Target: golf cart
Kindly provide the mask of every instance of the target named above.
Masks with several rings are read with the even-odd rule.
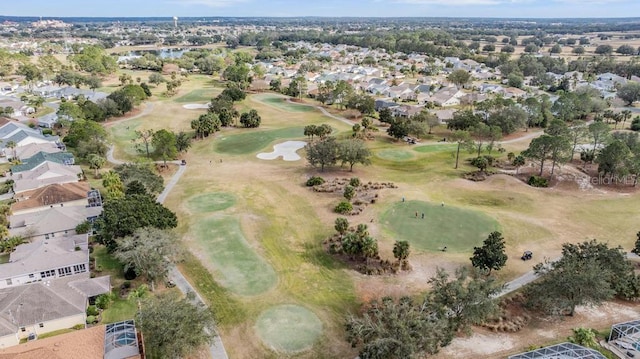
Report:
[[[522,256],[521,258],[523,261],[530,260],[532,259],[533,253],[530,251],[525,251]]]

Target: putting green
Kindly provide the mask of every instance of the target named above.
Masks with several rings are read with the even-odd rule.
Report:
[[[391,149],[380,150],[380,151],[376,152],[376,156],[386,160],[397,161],[403,161],[408,160],[414,158],[414,155],[408,151]]]
[[[228,208],[234,205],[236,200],[232,194],[224,193],[209,193],[201,195],[189,199],[188,204],[189,209],[195,212],[201,213],[206,212],[211,212],[220,211]]]
[[[474,246],[479,246],[492,231],[499,230],[499,223],[483,213],[451,206],[419,201],[396,202],[381,215],[381,222],[388,231],[392,232],[396,239],[409,241],[413,248],[420,250],[431,251],[442,250],[446,245],[447,251],[458,252],[472,252]],[[424,219],[421,218],[424,212]]]
[[[277,282],[277,277],[273,268],[262,259],[251,247],[247,242],[241,230],[239,221],[232,217],[211,217],[199,221],[192,227],[195,232],[198,243],[203,247],[208,260],[220,276],[220,283],[234,293],[248,296],[260,294],[272,288]]]
[[[255,327],[258,334],[267,345],[275,351],[293,353],[302,351],[311,347],[319,338],[323,330],[322,323],[314,313],[303,307],[295,305],[281,305],[265,310],[258,318]]]
[[[435,144],[433,145],[425,145],[413,148],[415,152],[426,153],[438,152],[450,150],[455,150],[457,145],[453,144]]]
[[[271,130],[251,132],[244,133],[223,137],[215,143],[214,147],[217,152],[236,155],[247,154],[256,152],[264,148],[277,139],[288,139],[304,137],[304,127],[291,127],[275,130]]]
[[[262,94],[254,96],[254,99],[272,107],[274,107],[280,110],[288,112],[310,112],[314,111],[314,107],[289,102],[283,97],[270,94]]]

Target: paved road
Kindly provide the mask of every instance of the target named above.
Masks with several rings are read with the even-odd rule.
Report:
[[[169,279],[176,283],[176,285],[184,294],[193,293],[194,297],[193,301],[194,303],[206,306],[206,303],[195,289],[191,285],[178,269],[175,266],[170,269],[169,275]],[[168,161],[166,162],[179,165],[178,171],[174,174],[156,200],[162,204],[166,199],[168,195],[186,171],[186,165],[181,165],[181,161]],[[220,335],[216,334],[209,349],[212,359],[229,359]],[[112,145],[107,152],[107,159],[109,162],[117,165],[125,163],[124,161],[118,160],[113,157],[114,148]],[[132,119],[146,115],[150,111],[149,106],[144,111],[136,116],[126,119],[118,120],[118,122]],[[154,163],[164,163],[164,161],[157,161]],[[205,329],[208,334],[209,329]]]

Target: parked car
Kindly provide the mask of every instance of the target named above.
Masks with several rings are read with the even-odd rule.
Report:
[[[532,259],[533,253],[530,251],[525,251],[522,256],[521,258],[523,261],[530,260]]]

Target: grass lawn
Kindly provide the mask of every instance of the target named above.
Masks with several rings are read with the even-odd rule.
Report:
[[[287,102],[285,97],[280,95],[270,94],[260,94],[254,96],[254,99],[283,111],[290,112],[312,112],[316,110],[313,107],[294,103]]]
[[[10,256],[10,254],[8,253],[4,253],[0,254],[0,264],[4,264],[9,262]]]
[[[108,252],[106,247],[101,245],[95,245],[94,248],[93,254],[92,254],[95,259],[96,267],[101,267],[102,271],[99,275],[111,275],[112,277],[116,277],[123,278],[124,274],[122,264],[110,254]]]
[[[137,311],[137,305],[136,300],[132,299],[133,300],[124,299],[117,297],[113,302],[108,308],[102,312],[102,324],[107,324],[126,320],[134,318]]]
[[[420,201],[397,202],[383,213],[381,220],[386,229],[394,233],[398,239],[409,241],[414,248],[426,251],[437,251],[446,246],[448,251],[455,252],[471,252],[474,246],[479,246],[489,233],[500,228],[497,222],[490,217],[482,213],[456,207]],[[424,219],[421,218],[424,212]]]
[[[231,291],[241,295],[254,295],[262,293],[273,287],[277,282],[277,277],[272,267],[256,254],[247,242],[241,229],[239,221],[233,217],[212,217],[195,223],[195,231],[198,241],[205,250],[206,254],[213,266],[221,275],[221,283]]]
[[[142,119],[136,119],[132,120],[126,121],[113,125],[110,129],[116,148],[114,155],[117,159],[132,159],[140,155],[139,154],[135,147],[133,142],[136,138],[135,130],[138,130],[142,123]]]
[[[230,135],[221,138],[215,143],[214,148],[217,152],[222,153],[236,155],[248,154],[256,152],[264,148],[277,139],[286,139],[299,138],[303,137],[304,127],[290,127],[274,130],[246,130],[252,132]]]
[[[200,89],[196,89],[184,95],[174,99],[173,101],[179,103],[183,104],[188,103],[196,103],[205,102],[209,101],[216,96],[221,92],[219,89],[209,88],[202,88]]]
[[[386,160],[395,161],[404,161],[412,159],[415,157],[411,152],[403,150],[391,149],[384,149],[376,152],[376,156]]]
[[[209,193],[205,194],[199,195],[188,200],[188,208],[192,211],[199,213],[212,212],[220,211],[228,208],[234,205],[236,201],[235,197],[231,194],[227,193]]]
[[[43,339],[51,337],[76,331],[76,329],[68,328],[64,329],[62,329],[38,335],[38,339]]]
[[[434,144],[430,145],[426,145],[415,147],[414,146],[413,150],[420,153],[428,153],[445,151],[454,150],[455,152],[457,145],[455,144]]]
[[[267,345],[279,352],[287,352],[291,353],[298,352],[311,347],[323,332],[322,323],[314,313],[303,307],[295,305],[282,305],[270,308],[262,313],[257,319],[256,328],[258,334]]]

